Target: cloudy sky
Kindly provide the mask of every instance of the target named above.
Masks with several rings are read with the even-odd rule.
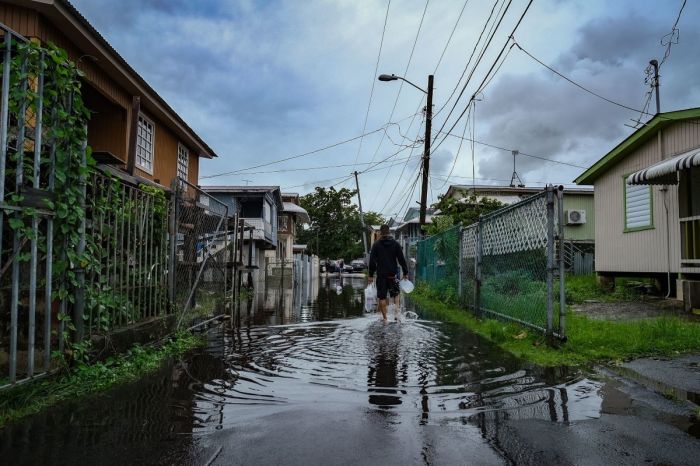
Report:
[[[270,184],[304,194],[317,185],[354,186],[353,166],[360,172],[363,207],[393,215],[416,203],[420,190],[413,190],[423,139],[423,93],[406,84],[376,81],[375,71],[385,18],[386,26],[377,73],[396,73],[425,88],[428,74],[435,73],[433,137],[438,145],[431,156],[431,201],[452,184],[481,184],[509,184],[512,171],[511,149],[539,157],[518,156],[516,169],[525,184],[570,183],[580,172],[634,130],[627,126],[641,115],[591,96],[548,71],[517,48],[512,49],[498,71],[462,118],[458,120],[527,5],[528,0],[467,0],[428,0],[399,0],[392,0],[387,14],[387,0],[119,0],[72,0],[75,5],[142,76],[150,83],[217,152],[220,158],[200,162],[201,184]],[[566,0],[535,0],[514,36],[518,43],[533,55],[593,91],[632,108],[641,110],[646,100],[645,69],[652,58],[662,59],[666,42],[683,0],[644,1]],[[694,24],[700,15],[700,1],[688,0],[678,25],[677,39],[661,69],[661,111],[700,106],[700,32]],[[500,13],[503,19],[477,68],[471,69]],[[342,142],[364,133],[368,136],[276,165],[272,162]],[[442,127],[451,131],[506,150],[469,142],[435,133]],[[466,91],[447,120],[456,97],[470,74]],[[475,47],[477,52],[460,84],[460,78]],[[653,98],[648,112],[656,112]],[[476,43],[486,23],[484,38]]]

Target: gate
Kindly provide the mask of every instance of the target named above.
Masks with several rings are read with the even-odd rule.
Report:
[[[172,187],[172,205],[171,230],[173,240],[170,244],[170,276],[169,291],[170,299],[174,304],[178,315],[177,326],[188,325],[221,314],[233,303],[233,282],[229,267],[233,262],[236,238],[235,228],[230,230],[228,226],[237,224],[235,218],[230,220],[228,206],[209,194],[183,179],[177,178]]]

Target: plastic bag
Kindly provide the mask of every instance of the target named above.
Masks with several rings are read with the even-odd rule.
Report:
[[[366,312],[371,312],[375,310],[377,305],[377,293],[375,284],[371,283],[366,287],[365,292],[365,301],[364,306]]]

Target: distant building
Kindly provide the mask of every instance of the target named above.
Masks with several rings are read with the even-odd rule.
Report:
[[[278,246],[278,215],[284,209],[279,186],[202,186],[203,190],[210,195],[228,206],[229,212],[240,215],[239,216],[251,230],[247,231],[244,236],[243,251],[244,258],[243,263],[246,267],[249,263],[258,270],[264,270],[266,266],[265,257],[265,251],[276,250]],[[257,274],[256,279],[260,279],[265,275]]]
[[[570,242],[574,242],[581,246],[595,244],[595,216],[594,193],[593,188],[565,188],[564,193],[565,227],[565,239]],[[484,198],[496,200],[506,205],[510,205],[542,192],[543,187],[519,187],[488,185],[451,185],[445,194],[447,196],[466,203],[473,194],[479,199]]]

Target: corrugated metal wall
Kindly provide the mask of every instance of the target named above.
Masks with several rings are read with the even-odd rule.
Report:
[[[652,195],[653,229],[624,233],[624,211],[623,190],[624,176],[648,166],[661,160],[657,138],[653,137],[638,149],[608,171],[595,182],[596,242],[596,271],[601,272],[619,272],[664,273],[668,270],[667,261],[667,246],[670,251],[670,272],[678,272],[680,264],[680,239],[677,186],[668,186],[668,192],[664,193],[661,186],[652,186]],[[662,130],[662,139],[666,158],[700,146],[700,120],[675,123]],[[668,228],[670,241],[667,243],[667,227],[665,201],[668,208]]]

